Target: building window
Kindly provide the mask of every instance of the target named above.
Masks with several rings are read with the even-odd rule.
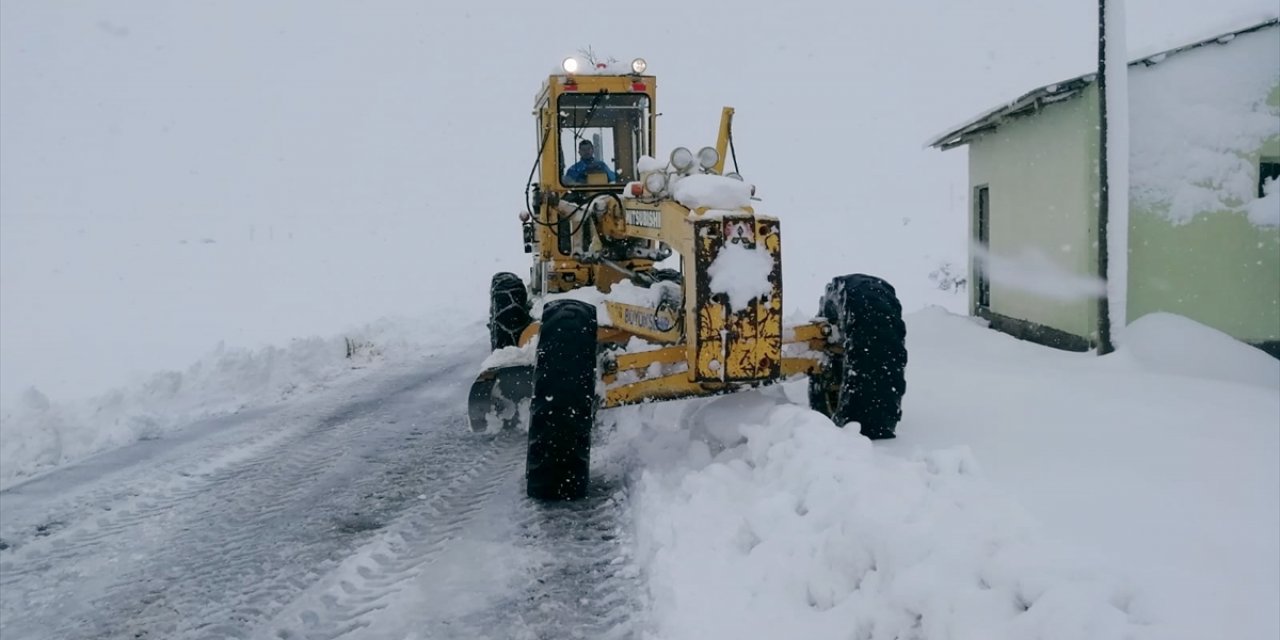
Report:
[[[1280,159],[1270,159],[1268,160],[1262,160],[1259,165],[1258,196],[1260,199],[1266,195],[1267,182],[1270,181],[1280,182]],[[1271,189],[1275,189],[1280,188],[1280,186],[1272,186]]]
[[[975,187],[974,196],[974,240],[982,254],[974,266],[973,280],[975,284],[975,293],[974,302],[976,315],[981,311],[987,311],[990,307],[990,284],[986,275],[986,261],[990,246],[990,210],[989,189],[987,185]]]

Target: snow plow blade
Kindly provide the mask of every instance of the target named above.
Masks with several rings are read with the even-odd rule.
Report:
[[[469,395],[469,422],[472,432],[491,432],[518,427],[528,410],[527,400],[532,397],[533,367],[529,365],[513,365],[484,370],[472,385]]]

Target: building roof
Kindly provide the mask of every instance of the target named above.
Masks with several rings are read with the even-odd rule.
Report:
[[[1096,79],[1096,71],[1036,88],[1009,102],[989,110],[931,139],[926,145],[944,150],[966,144],[977,136],[994,130],[1007,120],[1034,114],[1047,105],[1070,99],[1078,95]],[[1211,44],[1226,44],[1239,35],[1261,30],[1280,24],[1280,18],[1273,17],[1245,27],[1221,33],[1211,37],[1140,57],[1129,62],[1130,67],[1138,65],[1152,66],[1161,62],[1170,56]]]

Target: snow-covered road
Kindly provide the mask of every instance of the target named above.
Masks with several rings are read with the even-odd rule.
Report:
[[[625,629],[636,606],[636,569],[623,559],[628,534],[619,526],[626,496],[620,478],[600,478],[589,501],[567,506],[538,506],[523,498],[523,435],[471,435],[464,423],[466,381],[479,357],[466,351],[453,361],[424,370],[394,369],[301,402],[201,422],[168,439],[143,441],[0,492],[5,549],[0,556],[0,613],[7,638],[326,638],[349,637],[510,637],[514,630],[539,638],[544,630],[579,629],[590,638]]]

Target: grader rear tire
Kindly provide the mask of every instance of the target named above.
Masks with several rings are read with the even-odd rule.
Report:
[[[513,273],[503,272],[495,274],[492,278],[490,291],[491,303],[488,326],[491,340],[491,349],[496,350],[511,346],[516,346],[521,335],[529,325],[531,321],[529,312],[528,293],[523,281]]]
[[[855,274],[834,278],[820,300],[820,314],[838,333],[844,353],[830,355],[828,366],[820,373],[810,377],[809,390],[811,408],[829,416],[839,427],[854,421],[860,423],[862,435],[872,439],[893,438],[902,414],[901,401],[906,389],[905,372],[907,355],[901,305],[892,286],[887,282],[874,276]]]
[[[547,304],[542,317],[535,364],[527,454],[527,496],[540,500],[573,500],[585,497],[588,488],[591,436],[596,414],[597,323],[595,306],[574,300],[562,300]]]

